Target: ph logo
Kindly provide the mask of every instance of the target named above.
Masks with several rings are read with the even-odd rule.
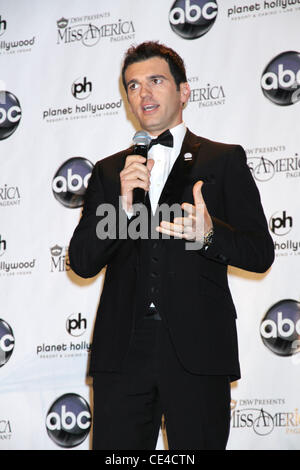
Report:
[[[60,168],[57,171],[52,182],[52,188],[54,196],[63,206],[70,208],[77,208],[82,206],[84,201],[84,195],[87,188],[90,176],[94,165],[87,159],[79,157],[73,157],[62,164]]]
[[[261,85],[264,96],[276,105],[285,106],[291,105],[300,101],[300,53],[293,51],[289,51],[280,54],[271,60],[264,70],[261,79]]]
[[[67,318],[66,327],[68,333],[73,336],[77,337],[82,335],[86,332],[87,326],[87,322],[86,318],[82,318],[82,314],[81,313],[77,313],[71,315]]]
[[[20,122],[21,116],[21,110],[20,103],[17,97],[11,93],[7,91],[0,91],[0,140],[3,140],[9,137],[14,133],[18,126]]]
[[[5,32],[7,28],[7,21],[3,19],[2,20],[2,15],[0,15],[0,36],[2,36]]]
[[[281,236],[287,235],[291,230],[293,225],[293,219],[291,216],[287,216],[286,210],[281,212],[277,212],[271,216],[269,223],[269,227],[272,232],[276,235]]]
[[[169,20],[171,28],[178,35],[185,39],[196,39],[207,33],[213,25],[216,19],[218,11],[218,6],[216,1],[198,0],[176,0],[172,6],[169,15]]]
[[[92,91],[92,82],[88,81],[87,82],[87,77],[83,77],[83,81],[81,78],[76,79],[73,83],[71,89],[72,95],[77,99],[82,100],[87,99],[90,95]]]
[[[6,240],[2,239],[2,235],[0,233],[0,256],[1,256],[6,252],[7,244]]]
[[[49,436],[59,447],[70,448],[75,447],[83,443],[90,431],[91,425],[91,411],[89,405],[85,399],[79,395],[74,393],[68,393],[59,397],[51,406],[47,414],[46,421],[46,428]]]

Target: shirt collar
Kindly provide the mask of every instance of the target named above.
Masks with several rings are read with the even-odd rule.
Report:
[[[176,156],[180,153],[180,152],[187,128],[184,122],[181,122],[181,123],[174,127],[168,130],[170,131],[172,135],[174,140],[173,151]],[[150,135],[151,138],[155,138],[158,136],[154,136]],[[154,147],[152,147],[151,150],[152,151]]]
[[[174,140],[174,144],[173,148],[174,148],[176,154],[180,154],[179,153],[181,149],[182,145],[186,132],[186,127],[184,122],[181,122],[180,124],[169,130],[173,136]]]

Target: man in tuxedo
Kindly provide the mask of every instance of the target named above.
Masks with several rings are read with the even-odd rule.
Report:
[[[106,274],[95,325],[90,368],[94,386],[94,416],[93,449],[155,449],[162,416],[164,414],[169,449],[225,449],[229,434],[230,412],[230,381],[240,379],[236,326],[236,313],[228,286],[227,269],[229,265],[256,272],[265,272],[274,260],[274,250],[258,192],[247,164],[244,150],[238,145],[222,144],[195,135],[183,124],[183,109],[189,98],[190,92],[182,59],[171,49],[156,42],[147,42],[129,49],[125,57],[122,76],[130,107],[141,126],[152,138],[147,158],[132,154],[133,147],[96,162],[88,187],[82,216],[70,242],[69,255],[72,269],[81,277],[93,277],[106,266]],[[180,205],[181,213],[159,221],[154,231],[150,227],[147,238],[132,236],[138,216],[133,198],[135,188],[144,189],[147,218],[139,222],[152,224],[162,205]],[[103,233],[103,204],[109,204],[117,212],[113,230]]]

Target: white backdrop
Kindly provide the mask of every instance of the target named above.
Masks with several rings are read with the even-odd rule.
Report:
[[[163,0],[101,0],[0,0],[0,270],[1,292],[0,317],[0,449],[89,449],[91,437],[90,427],[92,398],[87,371],[92,331],[104,273],[90,280],[82,280],[68,268],[67,246],[81,213],[81,201],[92,165],[98,160],[130,145],[135,128],[128,111],[120,80],[122,58],[129,45],[147,40],[158,40],[172,47],[184,58],[192,94],[184,116],[185,122],[193,132],[215,140],[243,145],[247,152],[248,162],[259,189],[276,248],[275,264],[267,274],[257,275],[230,268],[230,284],[237,309],[242,379],[232,385],[232,416],[229,449],[300,449],[299,355],[300,319],[298,278],[300,246],[299,197],[300,158],[299,115],[300,62],[299,47],[300,0],[252,1]],[[161,434],[156,448],[165,448]],[[189,26],[186,38],[178,33]]]

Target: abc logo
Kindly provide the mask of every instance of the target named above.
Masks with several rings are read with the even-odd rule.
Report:
[[[52,186],[53,193],[56,199],[64,206],[70,208],[77,208],[82,206],[84,201],[84,196],[91,174],[94,165],[87,159],[79,157],[73,157],[62,164],[56,173],[53,179]]]
[[[169,19],[170,25],[173,31],[184,39],[195,39],[200,37],[207,33],[213,25],[217,16],[218,8],[216,1],[198,0],[176,0],[172,6],[169,15]]]
[[[12,135],[17,128],[19,124],[21,117],[21,109],[20,104],[17,98],[11,93],[7,91],[0,91],[0,140],[3,140],[7,138]]]
[[[263,319],[260,328],[260,332],[263,343],[275,354],[281,356],[290,356],[299,352],[300,350],[300,303],[294,300],[289,299],[280,301],[270,308]]]
[[[73,393],[69,393],[61,396],[53,403],[48,412],[46,419],[46,428],[49,436],[58,446],[68,448],[74,447],[80,445],[85,440],[89,433],[91,426],[91,413],[90,408],[86,400],[79,395]]]
[[[300,53],[293,51],[289,51],[280,54],[273,59],[267,66],[263,72],[261,80],[261,85],[263,93],[271,102],[281,106],[285,106],[294,104],[300,100]]]
[[[2,319],[0,319],[0,367],[1,367],[8,361],[11,356],[12,355],[15,343],[14,338],[13,332],[10,326]]]

